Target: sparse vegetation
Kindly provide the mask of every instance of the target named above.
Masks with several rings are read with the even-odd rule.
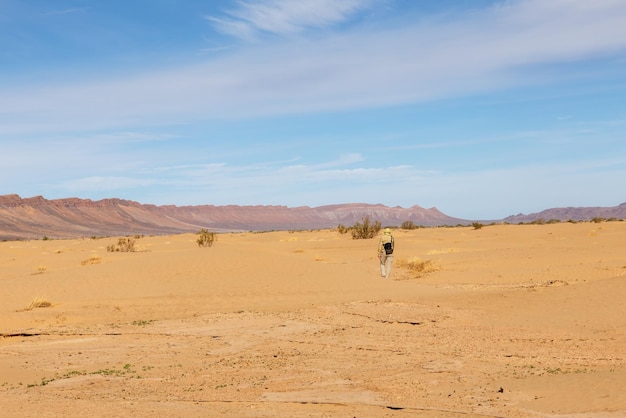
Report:
[[[430,260],[424,260],[418,257],[411,257],[407,259],[402,259],[398,260],[398,267],[406,269],[410,271],[415,278],[419,278],[429,273],[439,270],[439,268]]]
[[[351,228],[352,239],[370,239],[376,236],[382,227],[380,221],[376,221],[372,222],[366,215],[362,222],[358,222],[353,226]]]
[[[342,224],[339,224],[337,227],[337,231],[341,234],[345,234],[350,231],[351,228],[346,226]]]
[[[135,244],[136,240],[133,238],[119,238],[118,243],[113,245],[107,246],[107,252],[136,252]]]
[[[217,234],[206,229],[202,229],[197,233],[199,237],[196,241],[199,247],[210,247],[216,242],[217,238]]]
[[[135,374],[136,372],[133,370],[131,365],[127,363],[123,367],[122,369],[109,368],[97,370],[98,371],[91,372],[72,370],[62,375],[57,375],[52,378],[42,378],[40,383],[28,384],[27,386],[28,388],[40,386],[45,386],[50,383],[54,381],[63,379],[67,379],[78,376],[99,375],[103,376],[122,377]],[[140,378],[140,376],[135,375],[134,378]],[[145,366],[143,370],[146,370]]]
[[[102,261],[101,257],[100,257],[96,255],[92,255],[89,259],[81,261],[81,265],[87,265],[100,264]]]
[[[473,222],[471,225],[475,231],[476,230],[483,228],[484,225],[482,223],[478,222]]]
[[[414,224],[414,222],[410,220],[406,220],[408,221],[404,221],[401,225],[401,229],[411,230],[419,228],[418,226]]]
[[[36,297],[38,298],[33,299],[29,305],[25,308],[20,311],[30,311],[36,308],[45,308],[50,307],[53,305],[46,298],[40,297]]]
[[[137,326],[145,326],[153,323],[155,321],[153,320],[136,320],[132,322],[132,325]]]

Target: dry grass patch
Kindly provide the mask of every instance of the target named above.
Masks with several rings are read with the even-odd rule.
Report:
[[[33,275],[42,274],[46,271],[47,271],[47,266],[43,265],[41,265],[37,267],[37,271],[31,274]]]
[[[28,311],[32,310],[36,308],[45,308],[50,307],[53,305],[47,299],[42,297],[38,297],[38,298],[33,299],[29,305],[25,308],[19,311]]]
[[[102,261],[101,257],[100,257],[96,255],[92,255],[89,259],[81,261],[81,265],[87,265],[100,264]]]
[[[398,267],[406,269],[416,278],[424,277],[427,274],[440,270],[440,267],[435,264],[432,260],[424,260],[419,257],[411,257],[406,259],[399,259],[397,263]]]

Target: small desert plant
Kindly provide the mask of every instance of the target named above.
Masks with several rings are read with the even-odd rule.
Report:
[[[341,234],[346,234],[350,229],[350,227],[346,227],[345,225],[341,224],[340,223],[337,227],[337,231]]]
[[[117,244],[108,246],[107,249],[108,252],[136,252],[135,245],[135,239],[131,238],[119,238],[118,242]]]
[[[155,321],[153,320],[136,320],[132,322],[132,325],[137,326],[144,326],[152,324]]]
[[[419,228],[418,227],[418,226],[414,224],[414,222],[410,220],[406,220],[408,221],[404,221],[401,225],[401,229],[411,230]]]
[[[599,217],[595,217],[591,219],[591,222],[596,223],[601,223],[606,221],[606,219],[604,218]]]
[[[28,311],[32,310],[36,308],[44,308],[52,306],[52,304],[46,299],[42,297],[38,297],[38,298],[33,299],[29,305],[25,308],[24,307],[23,311]]]
[[[101,257],[100,257],[96,255],[92,255],[89,259],[81,261],[81,265],[85,265],[100,264],[102,261]]]
[[[352,237],[354,239],[371,239],[377,235],[381,228],[381,223],[378,221],[373,222],[366,216],[362,223],[358,222],[354,224],[351,229]]]
[[[201,229],[198,233],[199,237],[196,241],[199,247],[210,247],[214,244],[217,239],[217,237],[216,233],[208,231],[207,229]]]
[[[475,230],[481,229],[484,225],[482,223],[478,222],[473,222],[471,225],[474,229]]]
[[[410,257],[412,258],[398,260],[398,267],[404,268],[408,270],[417,278],[424,276],[424,275],[438,270],[438,267],[430,260],[423,260],[418,257]]]

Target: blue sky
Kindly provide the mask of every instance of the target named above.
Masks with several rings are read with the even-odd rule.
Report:
[[[626,3],[622,0],[437,0],[183,0],[0,0],[0,194],[41,195],[49,199],[76,197],[94,199],[113,197],[160,205],[260,205],[313,206],[357,202],[402,206],[436,207],[448,215],[468,219],[494,219],[561,206],[613,206],[626,201]]]

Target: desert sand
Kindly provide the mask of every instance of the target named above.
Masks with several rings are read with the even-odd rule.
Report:
[[[355,240],[334,230],[221,234],[212,248],[198,248],[195,234],[138,238],[135,252],[109,252],[106,247],[116,243],[116,238],[1,242],[0,251],[0,415],[10,417],[117,416],[358,417],[626,417],[626,222],[540,224],[536,225],[490,225],[477,230],[470,227],[395,230],[396,254],[390,280],[381,279],[376,254],[377,239]],[[400,264],[420,257],[431,268],[419,275]],[[50,306],[34,307],[36,301],[48,302]]]

